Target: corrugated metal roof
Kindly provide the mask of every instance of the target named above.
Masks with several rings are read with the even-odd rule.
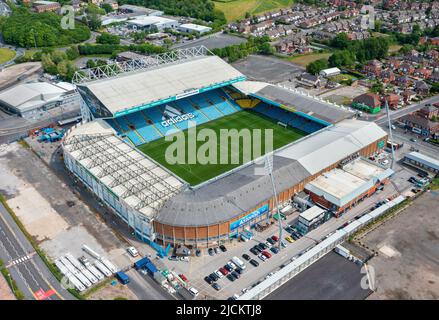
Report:
[[[404,156],[407,158],[418,162],[430,167],[434,168],[435,170],[439,170],[439,160],[435,159],[425,155],[418,152],[412,152]]]
[[[200,89],[244,76],[242,74],[217,56],[199,56],[183,62],[166,64],[166,65],[147,70],[126,73],[112,78],[99,80],[80,85],[88,88],[110,112],[114,113],[124,110],[169,98],[193,89]]]

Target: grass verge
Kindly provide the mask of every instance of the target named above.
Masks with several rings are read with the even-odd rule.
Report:
[[[24,300],[24,295],[21,290],[20,290],[16,284],[15,280],[14,280],[9,272],[4,265],[3,261],[1,259],[0,262],[0,271],[4,277],[12,291],[15,296],[18,300]]]

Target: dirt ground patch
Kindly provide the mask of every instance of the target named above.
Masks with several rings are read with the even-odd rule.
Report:
[[[125,285],[120,284],[115,279],[114,286],[110,283],[89,296],[89,300],[138,300],[137,296]]]
[[[374,269],[377,290],[368,299],[439,299],[439,214],[437,208],[439,197],[439,192],[428,192],[412,202],[414,203],[395,217],[365,236],[362,241],[365,245],[379,252],[378,256],[374,257],[369,263]]]

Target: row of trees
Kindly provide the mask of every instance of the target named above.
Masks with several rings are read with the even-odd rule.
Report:
[[[165,47],[158,46],[148,43],[143,43],[145,44],[133,45],[107,44],[101,44],[95,45],[89,44],[79,45],[78,48],[80,54],[83,55],[110,54],[114,55],[119,52],[130,51],[148,55],[162,53],[166,51]]]
[[[222,58],[227,58],[229,63],[233,62],[246,57],[250,54],[258,53],[261,54],[273,54],[273,49],[269,42],[270,40],[268,36],[264,36],[262,37],[250,37],[247,42],[244,42],[240,44],[228,46],[223,48],[217,48],[212,50],[212,52]]]
[[[119,36],[104,32],[100,35],[96,37],[96,42],[100,44],[120,44],[120,40]]]
[[[27,8],[22,7],[20,8],[14,8],[11,16],[1,21],[1,30],[3,38],[6,43],[28,48],[33,47],[43,47],[65,45],[82,42],[90,38],[90,31],[87,26],[79,22],[75,21],[75,29],[61,29],[61,17],[55,13],[47,12],[38,14],[29,12]]]

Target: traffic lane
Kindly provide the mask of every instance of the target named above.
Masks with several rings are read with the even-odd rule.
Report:
[[[0,249],[4,258],[4,263],[13,276],[14,279],[18,277],[15,282],[22,284],[19,287],[26,297],[30,297],[27,292],[31,293],[33,298],[36,299],[35,293],[41,290],[47,292],[53,289],[44,278],[43,278],[39,269],[34,263],[33,258],[37,256],[34,251],[30,251],[25,248],[20,240],[11,229],[4,218],[5,210],[2,204],[1,209],[2,207],[0,218]],[[48,299],[58,299],[60,297],[52,296]],[[30,255],[33,255],[29,258],[26,258]]]
[[[150,277],[149,275],[142,275],[136,269],[131,269],[125,273],[130,277],[130,281],[127,285],[130,290],[141,300],[175,300],[175,297],[170,294]]]

